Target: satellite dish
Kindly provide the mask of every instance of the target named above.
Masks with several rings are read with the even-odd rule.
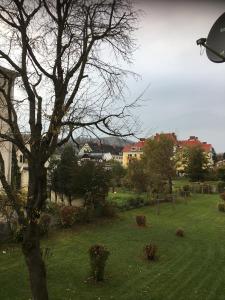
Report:
[[[225,61],[225,13],[223,13],[216,21],[212,27],[208,35],[206,42],[206,45],[209,47],[206,49],[206,53],[208,57],[211,61],[216,63],[220,63]],[[220,56],[217,55],[219,54]]]
[[[215,63],[220,63],[225,62],[225,13],[223,13],[216,21],[212,27],[208,35],[207,39],[203,38],[198,39],[197,41],[197,45],[200,45],[205,47],[206,49],[206,53],[209,59],[210,60]]]

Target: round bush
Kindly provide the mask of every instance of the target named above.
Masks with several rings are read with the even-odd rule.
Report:
[[[182,228],[178,228],[176,231],[176,236],[183,237],[184,237],[184,230]]]
[[[61,208],[60,213],[60,217],[61,225],[65,227],[70,227],[75,223],[76,217],[76,208],[72,206],[65,206]]]
[[[220,194],[220,198],[224,201],[225,201],[225,192],[224,192]]]
[[[154,260],[156,259],[157,247],[155,244],[151,243],[149,244],[144,247],[144,251],[145,255],[148,260]]]
[[[225,212],[225,203],[218,203],[218,210],[222,212]]]
[[[137,217],[136,215],[136,222],[138,226],[140,226],[145,227],[146,225],[146,216],[142,215],[138,215]]]

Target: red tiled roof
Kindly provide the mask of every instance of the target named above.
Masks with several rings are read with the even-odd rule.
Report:
[[[143,148],[146,141],[147,140],[141,140],[136,143],[127,145],[123,148],[123,152],[130,152],[135,151],[133,152],[142,151],[142,147]],[[133,147],[133,151],[132,149]]]
[[[179,141],[179,143],[178,141],[179,146],[184,147],[191,147],[200,146],[203,150],[207,152],[211,151],[212,147],[212,145],[211,144],[203,143],[197,139],[193,140],[188,139],[188,140]]]
[[[212,149],[212,145],[205,142],[204,143],[198,140],[198,138],[193,136],[186,140],[180,141],[178,141],[176,136],[175,133],[166,133],[158,134],[158,133],[153,137],[158,140],[161,134],[167,137],[172,139],[175,143],[177,145],[181,147],[188,147],[201,146],[202,149],[206,152],[210,152]],[[142,151],[143,148],[146,141],[147,140],[142,139],[136,143],[127,145],[124,147],[122,151],[125,152],[132,152]]]

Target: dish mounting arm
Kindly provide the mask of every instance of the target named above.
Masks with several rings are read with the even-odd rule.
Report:
[[[197,45],[203,46],[204,47],[210,51],[223,60],[224,63],[225,61],[225,56],[219,53],[210,47],[206,44],[207,39],[205,38],[201,38],[196,41]]]

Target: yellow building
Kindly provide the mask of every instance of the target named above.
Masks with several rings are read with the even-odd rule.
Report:
[[[141,140],[136,143],[127,145],[123,148],[123,161],[122,163],[123,167],[127,168],[128,165],[130,160],[135,159],[140,159],[143,153],[143,148],[145,143],[145,139],[143,138],[144,139],[139,139]]]

